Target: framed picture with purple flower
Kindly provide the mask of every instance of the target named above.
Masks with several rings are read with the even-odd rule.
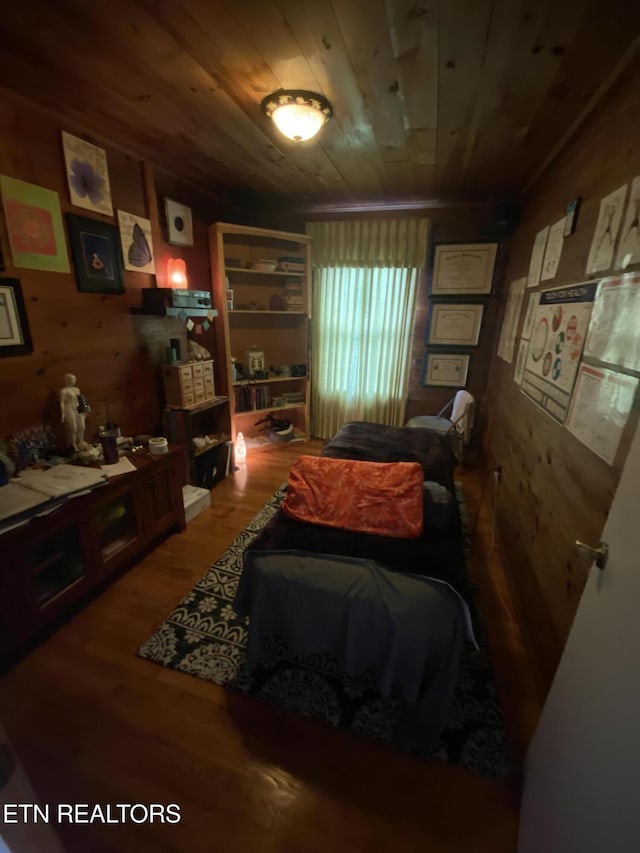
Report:
[[[108,223],[72,214],[66,215],[70,243],[78,290],[82,292],[101,293],[124,293],[123,266],[118,228]]]
[[[106,153],[103,149],[62,130],[62,138],[71,205],[80,207],[109,216],[113,216],[113,208],[111,198]]]

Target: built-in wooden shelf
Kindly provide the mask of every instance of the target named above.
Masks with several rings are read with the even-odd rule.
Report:
[[[227,312],[231,315],[236,314],[248,314],[255,315],[259,314],[264,315],[272,315],[276,314],[285,315],[305,315],[308,313],[304,311],[277,311],[265,309],[234,309]]]
[[[307,272],[303,270],[298,272],[278,270],[271,271],[237,267],[225,267],[225,272],[230,273],[228,272],[234,273],[238,272],[251,274],[284,277],[282,276],[303,278]]]
[[[258,384],[266,384],[278,382],[299,381],[307,378],[306,374],[305,376],[293,377],[294,376],[282,377],[275,376],[268,379],[251,379],[249,378],[232,382],[234,387]]]
[[[250,415],[272,413],[296,409],[304,409],[306,405],[303,401],[300,403],[294,403],[289,405],[273,406],[267,408],[255,409],[244,411],[236,411],[234,416],[239,417]]]

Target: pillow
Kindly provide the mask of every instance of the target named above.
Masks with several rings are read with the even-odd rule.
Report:
[[[423,473],[421,465],[415,462],[382,463],[302,455],[291,467],[286,495],[282,505],[283,514],[296,520],[354,531],[399,538],[418,538],[423,530]]]

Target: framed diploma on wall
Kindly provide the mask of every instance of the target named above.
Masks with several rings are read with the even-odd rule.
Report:
[[[479,337],[484,308],[482,304],[437,303],[432,302],[430,306],[426,340],[427,345],[432,346],[441,345],[463,347],[473,347],[477,345]]]
[[[427,350],[424,356],[423,365],[422,386],[455,387],[462,388],[466,386],[470,355],[462,353],[436,352]]]
[[[491,293],[498,244],[494,242],[480,243],[435,244],[430,291],[430,296],[454,296],[487,295]]]

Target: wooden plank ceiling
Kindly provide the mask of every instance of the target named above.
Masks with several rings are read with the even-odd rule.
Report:
[[[589,104],[603,81],[616,74],[622,57],[637,43],[640,4],[622,0],[234,0],[23,0],[4,5],[0,21],[0,84],[35,99],[77,126],[148,159],[209,190],[222,187],[300,206],[493,197],[519,192]],[[321,91],[333,104],[335,116],[316,141],[298,144],[285,141],[260,111],[262,97],[281,87]]]

